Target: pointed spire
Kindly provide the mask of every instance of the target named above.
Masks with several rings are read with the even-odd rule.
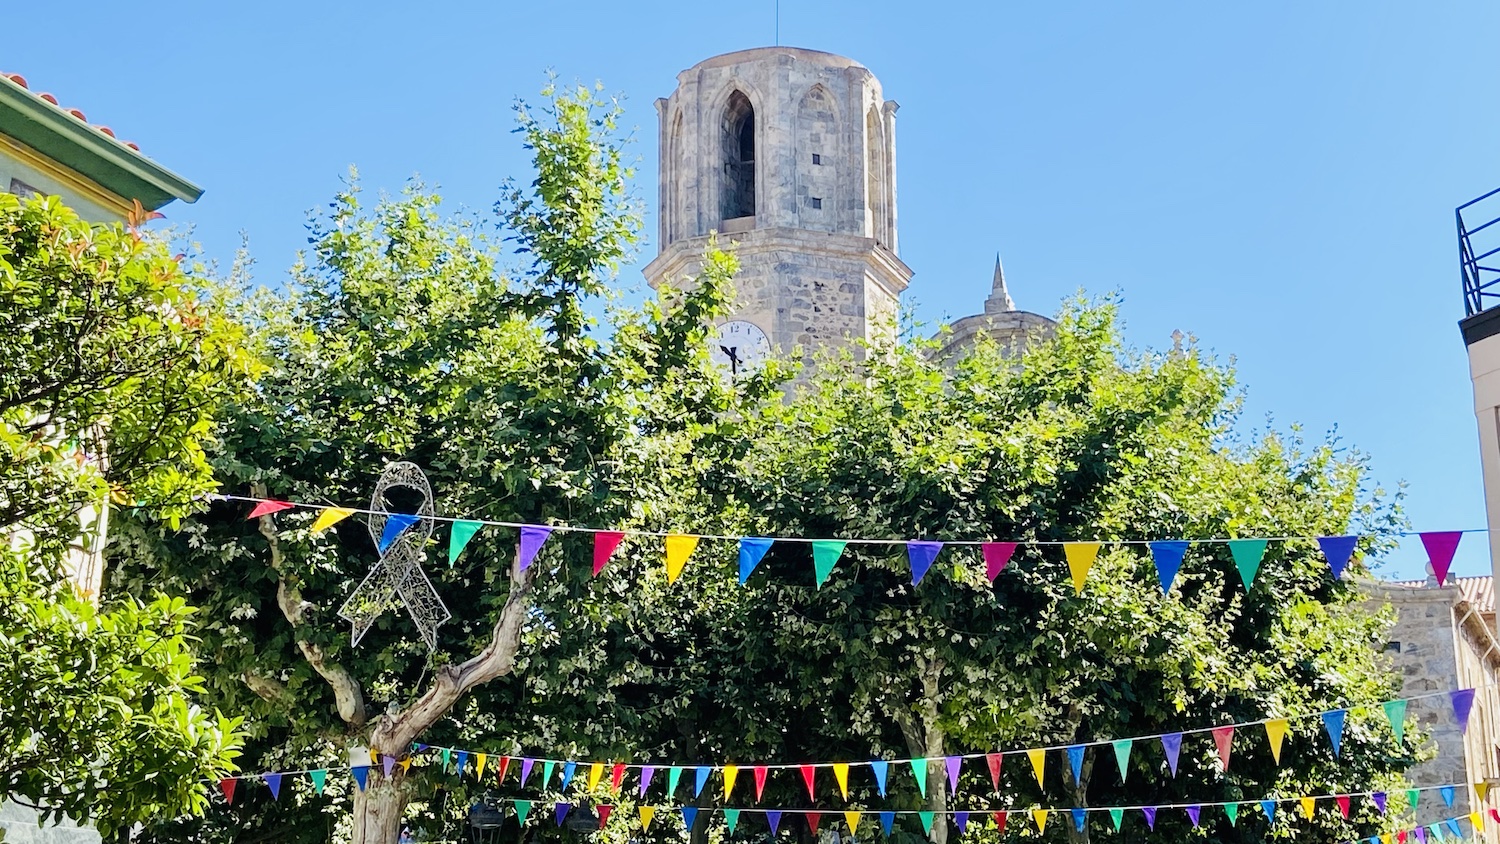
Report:
[[[1015,304],[1008,292],[1001,260],[997,251],[992,284],[992,291],[985,304],[985,313],[992,314],[1009,312],[1017,310]]]

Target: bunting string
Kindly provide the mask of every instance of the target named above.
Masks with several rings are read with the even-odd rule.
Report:
[[[1315,541],[1325,558],[1334,579],[1340,579],[1361,538],[1418,536],[1439,583],[1445,583],[1459,542],[1466,533],[1488,533],[1488,528],[1442,531],[1383,531],[1331,536],[1286,536],[1159,539],[1117,539],[1090,541],[1029,539],[1009,541],[965,539],[954,540],[863,538],[760,537],[636,529],[599,528],[575,525],[541,525],[505,521],[422,514],[421,521],[450,523],[449,563],[450,567],[477,532],[486,526],[519,530],[519,566],[525,571],[553,532],[593,534],[595,543],[593,573],[598,576],[624,537],[635,536],[662,540],[669,583],[676,580],[701,540],[739,542],[740,581],[743,585],[774,543],[811,544],[816,585],[823,586],[848,545],[903,546],[907,552],[914,585],[920,583],[945,546],[980,548],[986,563],[986,575],[994,581],[1021,546],[1062,547],[1076,592],[1081,592],[1101,547],[1147,546],[1157,569],[1163,592],[1169,592],[1188,550],[1196,545],[1219,544],[1227,546],[1247,590],[1251,588],[1269,543]],[[212,493],[206,499],[252,503],[249,519],[297,508],[319,511],[312,531],[323,531],[354,514],[367,514],[401,524],[402,518],[416,524],[417,517],[369,509]],[[383,545],[397,537],[382,537]]]

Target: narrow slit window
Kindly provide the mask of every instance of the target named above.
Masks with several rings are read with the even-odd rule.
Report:
[[[821,155],[817,153],[812,153],[812,163],[815,165],[821,165],[822,161],[821,159]]]
[[[810,197],[809,200],[810,207],[814,209],[822,209],[822,198],[818,197]]]

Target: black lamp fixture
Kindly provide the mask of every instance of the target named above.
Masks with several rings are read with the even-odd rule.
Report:
[[[504,808],[477,801],[471,808],[469,815],[470,839],[473,844],[498,844],[505,819]]]

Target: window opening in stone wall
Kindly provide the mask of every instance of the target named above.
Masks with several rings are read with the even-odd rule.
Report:
[[[810,207],[814,209],[822,209],[822,199],[819,197],[810,197],[809,199]]]
[[[812,153],[812,163],[815,165],[821,165],[821,155],[817,153]]]
[[[723,194],[721,204],[721,216],[725,219],[755,216],[755,120],[752,106],[743,93],[736,91],[730,97],[726,107],[722,127],[724,170]]]

